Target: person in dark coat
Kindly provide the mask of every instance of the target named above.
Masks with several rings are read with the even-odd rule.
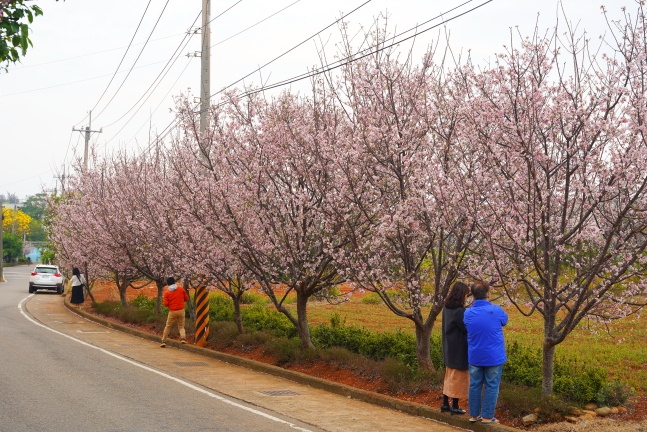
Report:
[[[446,369],[443,390],[443,403],[441,407],[441,412],[449,412],[453,415],[465,414],[467,412],[459,407],[459,399],[467,399],[469,386],[468,358],[467,331],[464,322],[465,303],[469,292],[469,286],[462,282],[456,282],[445,299],[445,306],[442,313],[442,334],[443,360]],[[452,406],[449,405],[449,398],[452,398]]]

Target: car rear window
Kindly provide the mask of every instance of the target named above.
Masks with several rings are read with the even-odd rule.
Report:
[[[53,274],[57,273],[57,269],[56,268],[42,267],[37,267],[36,270],[37,273],[46,274]]]

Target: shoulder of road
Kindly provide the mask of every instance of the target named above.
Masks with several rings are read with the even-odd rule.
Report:
[[[258,372],[282,378],[298,384],[322,390],[337,395],[371,404],[375,406],[389,409],[438,422],[438,427],[432,427],[432,430],[442,430],[442,423],[459,428],[476,431],[518,431],[518,429],[499,424],[486,424],[469,422],[467,416],[453,416],[425,405],[406,401],[380,394],[329,381],[302,373],[285,369],[268,364],[188,344],[182,344],[178,341],[169,340],[166,345],[188,352]],[[78,309],[71,306],[65,297],[65,305],[70,311],[105,327],[127,334],[158,343],[160,339],[159,335],[146,332],[108,320],[82,309]]]

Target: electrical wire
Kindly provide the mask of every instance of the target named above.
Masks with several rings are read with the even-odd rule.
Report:
[[[153,0],[149,0],[149,1],[136,28],[134,33],[117,67],[114,72],[112,77],[101,95],[93,107],[90,111],[93,111],[98,105],[112,83],[125,59],[128,52],[137,34],[144,19],[152,1]],[[148,39],[144,45],[144,48],[148,42]]]
[[[150,85],[133,105],[121,117],[105,126],[106,128],[112,126],[120,121],[130,113],[144,98],[149,99],[146,96],[153,87],[157,87],[161,81],[166,75],[170,69],[175,63],[181,54],[181,53],[186,47],[195,33],[191,32],[186,34],[167,62],[164,67]],[[193,23],[193,26],[201,15],[201,11],[196,17]]]
[[[104,78],[109,76],[112,74],[104,74],[98,76],[56,85],[27,90],[13,93],[1,94],[0,98],[35,92],[45,90],[71,85],[94,80]],[[135,70],[159,64],[164,63],[164,61],[157,62],[151,63],[137,67]],[[75,123],[74,126],[78,125],[80,123],[87,118],[87,114],[84,119],[79,122]],[[121,73],[126,72],[124,71],[126,70],[118,72]]]
[[[233,38],[251,29],[267,20],[284,11],[297,3],[298,3],[302,0],[297,0],[292,3],[276,12],[259,21],[252,25],[217,43],[211,46],[210,48],[213,48],[224,43]]]
[[[168,73],[179,57],[180,53],[188,44],[191,37],[196,33],[192,31],[189,37],[183,47],[181,45],[186,36],[180,44],[165,67],[155,79],[151,85],[131,107],[127,112],[118,119],[104,127],[107,128],[119,122],[125,117],[141,102],[142,103],[128,120],[114,136],[107,141],[104,145],[106,145],[114,139],[130,122],[148,99],[157,88],[166,75]],[[224,11],[209,21],[209,23],[220,17],[243,1],[239,0]],[[201,14],[200,12],[191,27],[194,26]],[[184,68],[182,73],[183,73],[188,65]],[[171,65],[166,69],[169,64]]]
[[[364,49],[364,54],[358,57],[347,57],[344,63],[336,62],[326,65],[308,73],[304,74],[269,85],[260,87],[240,94],[240,97],[247,97],[258,93],[287,85],[325,73],[387,49],[402,43],[454,20],[474,11],[495,0],[488,0],[466,11],[442,21],[423,30],[417,30],[421,26],[418,25],[407,31],[400,33],[400,35],[408,33],[412,31],[412,29],[416,29],[414,34],[387,45],[383,45],[366,53]],[[161,133],[158,140],[163,140],[180,121],[176,119],[169,124]],[[424,23],[428,23],[449,13],[445,12]],[[143,151],[150,151],[151,145]],[[467,4],[475,0],[470,0],[462,4]],[[454,7],[451,11],[456,10]],[[213,95],[220,93],[221,92],[217,92]]]
[[[210,24],[212,22],[223,15],[237,5],[243,1],[244,0],[240,0],[234,4],[218,15],[216,16],[206,23],[206,25]],[[198,30],[201,30],[202,28],[203,27],[199,27]],[[211,0],[206,0],[209,1]]]
[[[146,47],[152,35],[160,21],[170,1],[171,0],[167,0],[156,22],[147,39],[134,62],[126,76],[120,85],[106,105],[99,113],[95,115],[95,120],[107,109],[110,104],[114,99],[121,89],[130,75]]]
[[[466,11],[423,30],[417,31],[412,35],[386,45],[380,47],[369,52],[364,51],[359,57],[355,56],[345,58],[343,62],[338,61],[316,69],[314,71],[288,79],[257,89],[251,90],[240,95],[243,97],[250,96],[268,90],[287,85],[331,71],[374,54],[378,53],[384,50],[400,44],[447,23],[463,16],[495,0],[488,0]],[[399,34],[401,35],[412,31],[411,29],[405,32]],[[470,0],[464,4],[469,3],[474,0]],[[436,19],[425,21],[427,23]],[[438,16],[443,16],[445,13]]]
[[[265,67],[281,58],[309,41],[324,31],[335,25],[340,21],[345,18],[349,16],[366,5],[373,0],[368,0],[363,3],[354,9],[350,12],[342,16],[318,32],[299,43],[283,53],[241,78],[225,87],[221,90],[211,95],[210,98],[228,88],[232,87],[237,84],[244,80],[250,76],[258,72]]]
[[[75,60],[81,58],[92,56],[109,52],[113,51],[117,51],[126,48],[125,46],[98,51],[92,52],[75,56],[63,58],[46,62],[13,67],[13,65],[11,69],[12,71],[37,67],[44,66],[67,61]],[[166,39],[178,36],[185,33],[178,33],[176,34],[170,35],[150,40],[150,42],[155,42]],[[132,46],[142,45],[144,42],[134,43],[133,42]]]
[[[375,46],[363,49],[350,56],[339,59],[322,67],[322,72],[318,72],[318,69],[301,74],[273,84],[269,87],[263,87],[262,90],[267,90],[285,85],[305,79],[332,70],[349,63],[351,59],[357,60],[381,51],[381,50],[374,51]],[[436,16],[428,20],[409,29],[394,35],[387,40],[393,41],[401,36],[412,32],[425,25],[461,8],[466,5],[476,0],[468,0],[463,3]],[[386,46],[383,49],[389,48],[427,31],[437,27],[437,25],[418,33],[412,36]],[[442,24],[450,21],[481,7],[494,0],[489,1],[441,23]],[[225,88],[211,95],[214,96],[227,89]]]

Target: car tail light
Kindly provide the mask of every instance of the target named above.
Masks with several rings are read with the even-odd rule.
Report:
[[[35,271],[31,273],[31,276],[36,276],[37,275],[37,271],[36,273]]]
[[[56,273],[55,272],[54,277],[61,277],[61,274],[60,273]]]

